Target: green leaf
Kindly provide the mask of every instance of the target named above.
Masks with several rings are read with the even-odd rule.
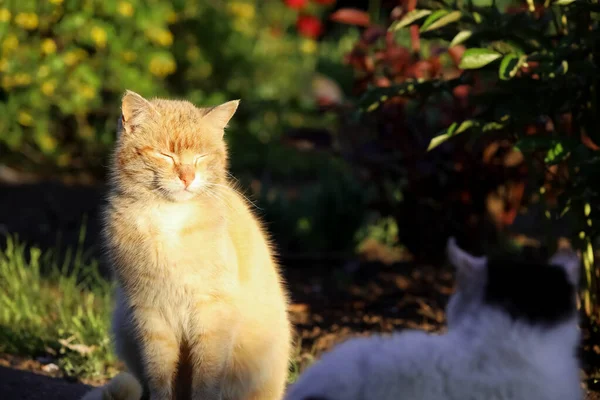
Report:
[[[450,138],[464,132],[477,124],[477,122],[473,120],[465,120],[459,125],[455,122],[450,125],[444,132],[444,133],[435,137],[431,139],[430,143],[427,149],[428,152],[449,139]]]
[[[558,142],[553,147],[549,149],[545,157],[544,162],[547,164],[552,165],[557,163],[563,160],[567,156],[567,152],[562,143]]]
[[[556,164],[564,160],[579,144],[576,139],[568,138],[563,138],[559,139],[541,136],[527,136],[518,140],[514,147],[523,153],[544,150],[547,152],[544,160],[546,164],[551,165]]]
[[[432,31],[433,30],[438,29],[449,24],[460,20],[463,14],[459,11],[454,11],[442,16],[434,21],[433,21],[428,24],[428,22],[434,15],[432,14],[424,23],[420,30],[422,32]]]
[[[555,5],[559,5],[563,6],[571,4],[577,0],[558,0],[554,2]]]
[[[514,41],[510,40],[497,40],[490,43],[489,49],[496,51],[503,54],[514,53],[520,56],[525,53],[520,45]]]
[[[514,77],[519,69],[525,61],[526,57],[524,56],[519,57],[517,54],[512,53],[505,55],[500,64],[499,71],[499,75],[500,79],[504,80],[508,80]]]
[[[426,151],[430,151],[441,144],[449,139],[452,135],[446,133],[435,137],[431,139],[430,143]]]
[[[482,132],[485,132],[493,130],[499,130],[503,128],[504,128],[505,125],[504,124],[493,121],[485,124],[482,128]]]
[[[409,12],[400,20],[395,22],[389,27],[389,31],[395,31],[403,28],[408,26],[417,21],[431,14],[433,12],[430,10],[420,9],[416,9]]]
[[[470,30],[463,30],[458,33],[452,40],[449,47],[452,47],[462,43],[469,39],[472,35],[474,33]]]
[[[420,29],[421,32],[425,30],[432,24],[436,21],[450,13],[448,10],[437,10],[427,17],[427,18],[423,23]]]
[[[470,48],[472,49],[467,49],[464,53],[458,68],[465,69],[475,69],[480,68],[496,60],[502,56],[502,54],[492,50],[484,48]]]
[[[458,134],[463,132],[467,130],[475,125],[475,121],[471,120],[465,120],[467,121],[463,121],[456,131],[455,134]]]
[[[557,164],[563,161],[568,157],[577,158],[577,150],[581,145],[579,139],[570,137],[563,137],[559,139],[547,139],[547,147],[549,147],[544,160],[546,164],[551,165]],[[584,160],[588,161],[589,159],[586,155]],[[580,159],[575,162],[580,163]]]

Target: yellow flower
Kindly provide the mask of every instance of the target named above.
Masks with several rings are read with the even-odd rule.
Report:
[[[194,46],[189,48],[186,53],[186,56],[189,61],[193,62],[199,59],[200,57],[200,52],[198,48]]]
[[[315,40],[309,39],[304,39],[301,44],[301,51],[306,54],[314,54],[317,49],[317,44]]]
[[[69,51],[71,52],[67,52],[64,56],[64,61],[67,66],[72,66],[78,62],[80,60],[79,59],[75,53],[76,52]]]
[[[136,53],[132,51],[126,51],[122,53],[122,56],[125,61],[129,63],[129,62],[133,62],[137,57]]]
[[[227,6],[230,13],[243,20],[253,19],[255,15],[255,8],[253,4],[241,2],[230,2]]]
[[[17,73],[14,78],[14,82],[18,85],[22,86],[30,84],[32,80],[30,75],[25,73]]]
[[[79,48],[74,51],[75,56],[76,56],[78,61],[80,61],[86,58],[88,54],[84,49]]]
[[[154,42],[158,44],[163,46],[167,46],[171,45],[173,41],[173,37],[170,31],[162,29],[151,29],[146,32],[146,35]]]
[[[38,16],[34,13],[20,13],[16,15],[15,20],[16,24],[27,30],[33,30],[37,28],[39,23]]]
[[[96,94],[96,92],[94,88],[88,85],[83,85],[80,90],[81,94],[84,98],[89,100],[94,98]]]
[[[161,30],[161,32],[157,35],[157,39],[158,43],[164,46],[168,46],[172,44],[173,42],[173,37],[170,31],[165,30]]]
[[[106,45],[107,38],[107,34],[105,30],[100,27],[96,26],[91,29],[91,30],[90,34],[93,41],[95,42],[96,46],[100,48],[104,48]]]
[[[160,57],[155,57],[151,59],[149,65],[149,69],[152,74],[159,77],[164,77],[175,72],[176,68],[176,64],[173,60]]]
[[[0,72],[5,72],[8,67],[8,61],[5,59],[0,59]]]
[[[9,52],[18,48],[19,44],[18,38],[13,34],[11,34],[3,41],[2,45],[3,49],[5,52]]]
[[[42,52],[45,54],[52,54],[56,52],[57,47],[55,42],[51,39],[46,39],[42,41],[41,46]]]
[[[14,81],[12,77],[8,75],[4,75],[2,79],[2,87],[5,89],[10,89],[14,85]]]
[[[44,95],[49,96],[53,95],[55,91],[56,87],[56,81],[54,80],[51,80],[44,82],[41,87],[41,90]]]
[[[118,5],[118,12],[123,16],[127,17],[131,17],[134,13],[134,9],[131,3],[125,1],[121,1]]]
[[[63,0],[50,0],[50,3],[57,5],[59,5],[63,3]]]
[[[6,22],[10,21],[11,16],[11,12],[7,9],[3,8],[4,9],[0,9],[0,22]]]
[[[51,152],[56,149],[57,145],[57,143],[56,139],[51,136],[47,133],[46,133],[39,137],[37,141],[40,148],[45,152]]]
[[[33,118],[30,113],[29,113],[25,111],[20,111],[18,115],[18,123],[24,126],[32,126],[33,124]]]

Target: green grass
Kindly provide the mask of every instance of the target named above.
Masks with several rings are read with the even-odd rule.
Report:
[[[44,253],[38,248],[33,247],[28,249],[14,238],[8,238],[5,251],[0,251],[0,352],[32,357],[47,355],[56,358],[58,365],[66,375],[90,379],[113,374],[117,362],[112,350],[109,336],[110,314],[112,307],[111,284],[99,276],[96,262],[84,259],[82,251],[68,251],[61,260],[51,252]]]
[[[112,376],[119,370],[119,363],[113,352],[110,337],[110,315],[113,307],[112,298],[113,286],[99,275],[97,263],[93,260],[86,260],[81,251],[69,251],[61,260],[52,252],[43,253],[39,248],[26,246],[14,238],[8,237],[5,251],[0,251],[0,353],[4,353],[28,357],[51,356],[66,375],[85,380],[102,380]],[[302,350],[301,344],[297,343],[290,367],[289,383],[293,383],[303,369],[314,361],[312,355]]]

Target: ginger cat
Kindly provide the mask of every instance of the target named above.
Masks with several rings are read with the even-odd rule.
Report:
[[[223,138],[224,130],[237,108],[239,101],[231,101],[212,108],[198,108],[186,101],[155,99],[150,101],[128,90],[122,100],[122,121],[111,170],[109,202],[104,214],[106,249],[118,283],[117,302],[113,322],[117,353],[140,383],[150,400],[187,399],[275,400],[283,398],[291,352],[291,326],[287,314],[288,296],[265,231],[244,200],[227,179],[227,149]]]

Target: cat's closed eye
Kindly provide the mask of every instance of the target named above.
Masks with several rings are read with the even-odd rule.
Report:
[[[202,154],[194,157],[194,165],[196,165],[201,161],[207,157],[207,155],[206,154]]]
[[[172,155],[162,152],[154,151],[152,154],[155,156],[160,158],[173,164],[175,163],[175,157]]]

